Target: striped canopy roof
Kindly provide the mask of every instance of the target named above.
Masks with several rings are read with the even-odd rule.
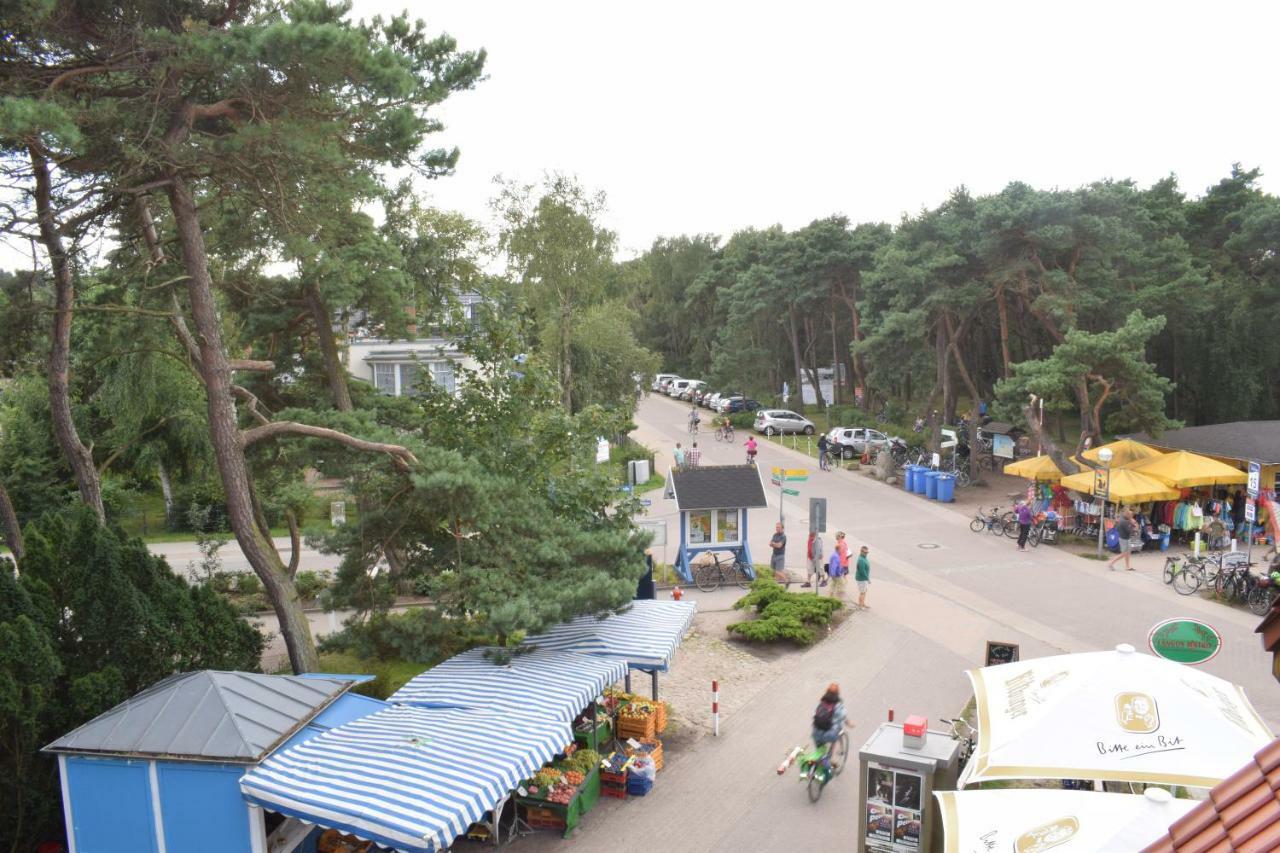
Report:
[[[542,634],[527,637],[524,644],[546,650],[569,651],[624,660],[631,668],[667,671],[676,650],[696,615],[696,605],[692,602],[634,600],[625,612],[601,618],[585,616],[557,626]]]
[[[538,649],[514,656],[508,664],[499,665],[484,656],[487,650],[478,648],[459,654],[416,676],[391,697],[391,702],[426,708],[473,708],[509,712],[515,718],[534,713],[568,724],[606,687],[626,677],[627,666],[624,661],[563,651]]]
[[[333,729],[310,740],[275,753],[240,779],[244,798],[267,809],[327,828],[334,828],[406,853],[434,853],[444,848],[566,745],[563,723],[527,719],[514,726],[509,715],[466,710],[432,710],[396,706]]]

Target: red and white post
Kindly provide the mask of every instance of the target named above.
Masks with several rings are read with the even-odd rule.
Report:
[[[719,721],[718,698],[719,694],[718,685],[718,681],[712,680],[712,711],[713,735],[718,737],[719,731]]]

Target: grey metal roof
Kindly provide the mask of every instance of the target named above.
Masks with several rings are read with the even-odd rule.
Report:
[[[1280,420],[1234,422],[1190,427],[1167,431],[1157,438],[1141,433],[1131,436],[1134,440],[1160,448],[1186,451],[1229,458],[1241,461],[1256,461],[1262,464],[1280,464]]]
[[[45,751],[173,758],[197,761],[257,762],[349,688],[353,681],[206,670],[172,675],[46,746]]]
[[[724,508],[758,508],[767,506],[761,475],[755,466],[747,465],[729,466],[701,466],[672,472],[672,482],[678,509],[683,511]]]

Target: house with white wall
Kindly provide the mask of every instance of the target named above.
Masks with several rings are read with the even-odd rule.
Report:
[[[420,382],[429,380],[450,393],[456,393],[459,375],[463,369],[475,369],[479,363],[460,350],[458,341],[436,334],[400,339],[365,336],[357,333],[347,341],[346,365],[349,375],[374,385],[381,393],[391,396],[411,396]],[[460,299],[464,319],[474,327],[478,322],[477,310],[484,300],[476,294],[464,294]]]

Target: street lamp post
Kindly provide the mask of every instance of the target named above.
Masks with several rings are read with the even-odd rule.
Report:
[[[1098,450],[1098,457],[1103,466],[1105,478],[1101,504],[1101,513],[1099,519],[1099,523],[1097,547],[1097,556],[1099,560],[1103,559],[1103,551],[1105,531],[1105,513],[1106,505],[1109,499],[1110,483],[1110,468],[1113,457],[1112,449],[1104,447]],[[1123,542],[1122,547],[1128,544]],[[1095,486],[1095,496],[1097,491]]]

